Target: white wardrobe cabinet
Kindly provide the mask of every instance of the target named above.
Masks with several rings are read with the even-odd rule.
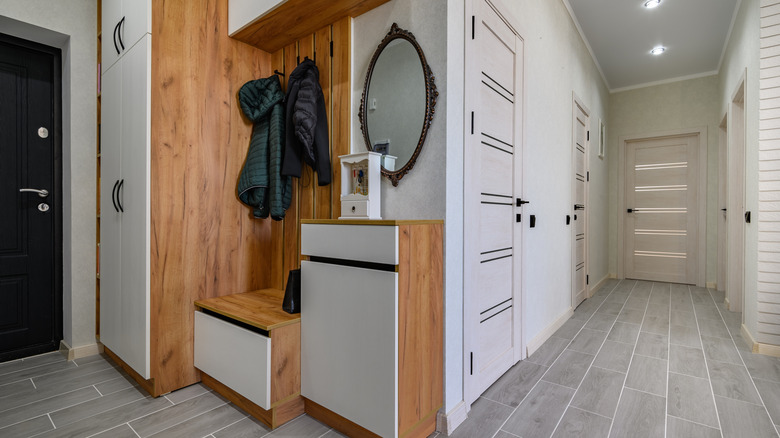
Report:
[[[103,76],[101,111],[101,202],[100,255],[101,277],[100,313],[100,341],[145,379],[150,379],[150,124],[151,36],[146,35],[123,56]]]
[[[102,0],[102,14],[101,18],[102,28],[102,45],[101,50],[102,72],[106,72],[117,60],[123,56],[146,34],[151,32],[151,0]]]

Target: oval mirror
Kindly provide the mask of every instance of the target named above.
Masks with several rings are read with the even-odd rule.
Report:
[[[434,78],[423,52],[412,33],[400,28],[395,23],[377,48],[370,62],[363,91],[359,113],[362,133],[368,150],[382,154],[382,174],[389,178],[394,186],[398,186],[398,181],[412,169],[420,153],[433,117],[438,93],[434,82]]]

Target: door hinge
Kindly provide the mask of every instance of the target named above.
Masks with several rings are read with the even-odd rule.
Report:
[[[471,352],[470,355],[470,375],[473,375],[473,352]]]
[[[589,136],[590,132],[588,130],[587,132],[587,141],[591,140],[590,139],[590,134]]]
[[[472,15],[472,40],[476,39],[475,38],[475,17],[476,16]]]
[[[333,57],[333,41],[330,41],[330,45],[329,43],[330,49],[330,57]]]
[[[590,284],[589,283],[589,275],[586,275],[586,285]]]
[[[590,171],[586,172],[586,181],[589,181],[589,172]]]
[[[474,119],[475,115],[473,111],[471,113],[471,133],[473,136],[474,132]]]

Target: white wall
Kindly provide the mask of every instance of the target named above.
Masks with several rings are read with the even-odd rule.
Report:
[[[719,112],[719,99],[718,76],[711,76],[686,80],[615,93],[610,96],[608,133],[610,162],[610,215],[609,252],[610,272],[617,273],[618,239],[617,225],[618,215],[618,170],[619,140],[621,136],[650,134],[687,128],[707,127],[707,186],[704,190],[707,198],[706,233],[706,282],[716,282],[717,266],[717,221],[719,212],[718,199],[718,145],[719,123],[723,116]]]
[[[720,90],[719,111],[721,116],[727,112],[733,94],[742,77],[746,72],[745,97],[746,115],[745,126],[746,136],[745,167],[745,210],[752,211],[755,218],[758,214],[758,147],[759,121],[759,49],[760,40],[759,23],[759,0],[742,0],[727,47],[719,75],[720,81],[719,86]],[[757,326],[757,303],[758,239],[757,220],[750,224],[746,224],[745,235],[745,256],[744,301],[743,316],[746,327],[755,337]]]
[[[70,0],[66,2],[54,0],[0,0],[0,31],[41,43],[62,48],[63,96],[63,274],[63,339],[73,348],[95,343],[95,294],[96,178],[96,37],[96,4],[90,0]]]

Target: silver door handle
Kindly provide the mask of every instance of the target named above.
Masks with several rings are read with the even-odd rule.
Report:
[[[39,197],[44,198],[48,196],[49,194],[48,190],[44,189],[43,189],[21,188],[23,189],[19,189],[19,192],[30,192],[37,193]]]

